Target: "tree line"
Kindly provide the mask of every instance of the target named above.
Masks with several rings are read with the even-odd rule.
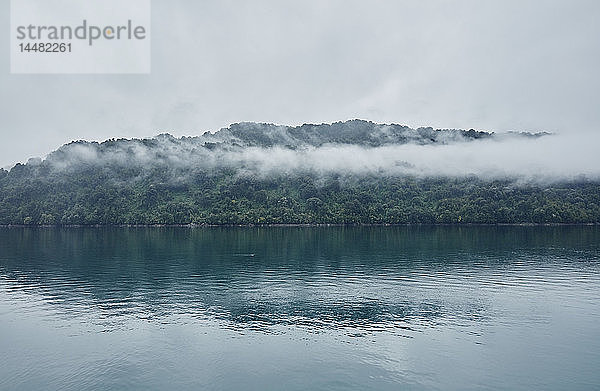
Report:
[[[113,167],[106,169],[91,167],[67,173],[44,174],[29,165],[17,165],[9,172],[0,169],[0,225],[55,225],[186,224],[236,225],[267,224],[443,224],[600,223],[600,183],[586,180],[547,184],[533,183],[516,183],[513,179],[487,180],[475,177],[442,178],[318,175],[307,173],[283,174],[271,177],[249,176],[232,169],[174,173],[165,168],[145,172],[125,167]]]

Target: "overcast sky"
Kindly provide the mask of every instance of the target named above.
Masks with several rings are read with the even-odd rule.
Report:
[[[41,156],[74,139],[102,140],[113,137],[149,137],[167,131],[175,135],[196,135],[244,120],[286,124],[317,123],[359,118],[418,126],[477,129],[494,131],[519,130],[568,133],[597,132],[600,119],[600,1],[501,0],[443,1],[424,0],[298,1],[155,0],[152,4],[152,73],[148,75],[10,75],[9,45],[10,2],[1,1],[0,78],[0,168],[34,156]]]

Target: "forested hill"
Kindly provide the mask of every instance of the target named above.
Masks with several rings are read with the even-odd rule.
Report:
[[[386,125],[360,120],[352,120],[350,121],[316,125],[306,124],[297,127],[281,126],[270,124],[238,123],[217,132],[213,136],[207,134],[195,140],[209,139],[218,143],[265,147],[278,146],[293,148],[305,146],[321,146],[328,143],[351,144],[374,147],[392,144],[416,143],[423,144],[456,142],[494,136],[490,133],[472,130],[442,129],[434,129],[430,127],[424,127],[413,129],[407,126],[395,124]],[[537,136],[526,133],[521,133],[524,135]]]
[[[330,124],[291,126],[248,123],[235,124],[214,133],[178,138],[165,134],[148,139],[113,139],[101,143],[78,141],[66,144],[43,159],[30,159],[27,164],[17,164],[10,171],[0,170],[0,224],[50,225],[133,224],[286,224],[331,223],[343,224],[470,223],[596,223],[600,221],[600,182],[587,178],[539,178],[493,169],[477,162],[471,165],[448,161],[475,148],[490,148],[519,140],[530,142],[551,136],[545,133],[519,133],[497,134],[472,130],[417,128],[355,120]]]

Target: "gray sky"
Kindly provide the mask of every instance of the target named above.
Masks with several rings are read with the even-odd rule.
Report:
[[[175,135],[195,135],[241,121],[274,122],[284,124],[319,123],[357,118],[419,126],[470,128],[495,131],[516,130],[538,131],[542,130],[577,135],[584,132],[597,132],[600,121],[600,1],[559,1],[493,0],[451,1],[415,0],[323,1],[230,1],[154,0],[152,4],[152,73],[148,75],[11,75],[9,52],[9,1],[0,4],[2,28],[0,86],[0,167],[43,155],[74,139],[102,140],[113,137],[148,137],[167,131]]]

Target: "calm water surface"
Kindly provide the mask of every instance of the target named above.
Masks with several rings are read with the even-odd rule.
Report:
[[[600,227],[334,227],[308,228],[0,229],[0,390],[470,390],[589,390],[600,389]]]

